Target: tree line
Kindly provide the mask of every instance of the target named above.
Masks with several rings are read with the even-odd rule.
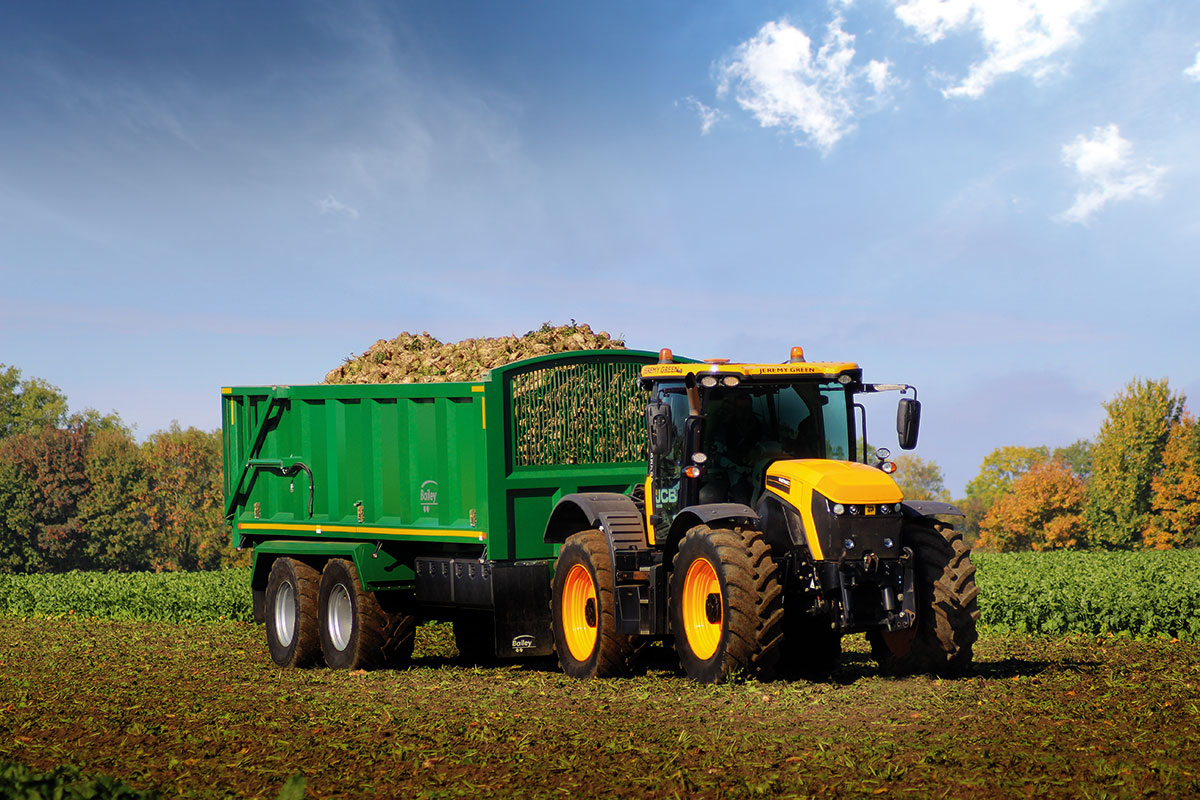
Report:
[[[139,444],[117,415],[95,412],[69,413],[66,397],[57,388],[37,378],[22,379],[20,369],[0,364],[0,573],[63,572],[75,569],[127,571],[209,569],[246,561],[245,556],[231,551],[221,503],[222,445],[220,431],[206,432],[173,424],[169,429],[156,432]]]
[[[220,431],[207,432],[174,424],[138,443],[116,414],[70,413],[64,394],[38,378],[22,379],[19,369],[0,364],[0,573],[84,570],[197,570],[246,563],[247,555],[231,551],[222,506],[222,444]],[[1130,549],[1200,545],[1200,422],[1186,410],[1185,399],[1162,380],[1134,380],[1105,406],[1106,418],[1094,441],[1080,440],[1066,447],[1002,446],[990,453],[956,505],[965,512],[966,536],[978,549],[1000,551],[1081,548]],[[936,461],[900,454],[896,478],[907,499],[952,500]]]
[[[1200,423],[1186,408],[1184,395],[1172,391],[1167,380],[1133,380],[1105,406],[1106,417],[1094,440],[1081,440],[1057,450],[1042,446],[1002,446],[985,456],[977,476],[965,486],[965,497],[954,501],[966,515],[966,535],[977,549],[999,551],[1099,548],[1120,550],[1173,548],[1200,544]],[[949,500],[937,462],[904,455],[898,457],[898,480],[908,499]]]

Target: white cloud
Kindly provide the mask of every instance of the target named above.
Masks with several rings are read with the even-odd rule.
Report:
[[[1138,164],[1132,160],[1132,145],[1121,137],[1116,123],[1093,129],[1091,138],[1080,135],[1063,147],[1063,161],[1077,172],[1081,186],[1072,206],[1058,217],[1059,221],[1086,223],[1090,217],[1110,203],[1138,197],[1154,198],[1159,196],[1161,179],[1167,173],[1165,168],[1148,163]]]
[[[1198,52],[1195,61],[1193,65],[1184,70],[1183,74],[1187,77],[1200,82],[1200,52]]]
[[[688,96],[685,101],[700,116],[701,122],[701,131],[702,135],[709,133],[713,126],[718,122],[726,117],[725,113],[716,108],[709,107],[693,96]]]
[[[352,219],[357,219],[359,215],[357,209],[349,206],[336,199],[331,193],[319,202],[319,213],[323,215],[327,214],[346,217]]]
[[[763,127],[779,127],[803,137],[826,153],[842,138],[854,129],[854,121],[864,102],[862,84],[869,84],[874,91],[869,100],[879,100],[895,81],[890,74],[890,62],[873,61],[865,67],[854,67],[854,36],[842,30],[843,19],[837,15],[828,25],[824,39],[814,54],[812,40],[804,31],[783,20],[769,22],[753,37],[737,47],[732,57],[719,70],[718,96],[722,97],[732,90],[739,106],[753,115]]]
[[[972,65],[963,81],[942,90],[945,97],[979,98],[997,79],[1010,74],[1028,74],[1036,80],[1043,78],[1059,67],[1053,59],[1059,52],[1079,40],[1078,28],[1099,9],[1104,0],[894,0],[896,17],[930,43],[938,42],[948,34],[963,30],[976,30],[986,48],[986,58]]]

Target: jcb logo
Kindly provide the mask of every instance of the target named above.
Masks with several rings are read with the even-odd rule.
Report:
[[[656,506],[671,505],[677,503],[679,498],[679,486],[675,485],[676,486],[659,488],[655,493],[654,498],[654,502]]]

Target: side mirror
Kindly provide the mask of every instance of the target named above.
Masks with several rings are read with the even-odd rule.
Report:
[[[648,445],[651,452],[657,455],[663,455],[669,453],[673,444],[674,428],[669,404],[655,401],[648,404],[646,410],[646,415],[648,435]]]
[[[897,432],[900,449],[910,450],[916,447],[919,430],[921,403],[915,399],[909,398],[900,398],[897,413]]]

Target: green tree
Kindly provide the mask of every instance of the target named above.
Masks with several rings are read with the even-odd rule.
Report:
[[[143,570],[151,567],[153,540],[146,515],[140,500],[147,494],[147,479],[141,451],[128,432],[117,428],[103,428],[92,435],[85,458],[84,471],[90,487],[79,503],[79,515],[84,532],[85,552],[90,568],[123,571]]]
[[[1172,547],[1200,544],[1200,422],[1185,411],[1177,424],[1173,425],[1162,455],[1162,468],[1151,481],[1151,519],[1143,535],[1143,546],[1164,549]]]
[[[145,489],[140,498],[140,510],[146,516],[155,544],[151,565],[158,570],[210,569],[235,562],[237,557],[230,546],[222,501],[222,442],[220,432],[206,432],[193,428],[181,429],[177,422],[168,429],[151,435],[141,448],[147,477]]]
[[[58,426],[65,421],[67,414],[67,401],[59,389],[38,378],[22,380],[20,370],[15,367],[0,364],[0,440],[19,434],[36,432],[47,426]]]
[[[1086,439],[1080,439],[1066,446],[1054,449],[1052,457],[1060,460],[1085,482],[1089,479],[1092,471],[1092,443]]]
[[[989,508],[1002,496],[1008,492],[1019,477],[1029,471],[1034,465],[1046,461],[1051,455],[1046,447],[1003,446],[995,449],[982,461],[978,475],[964,487],[967,497],[979,500],[985,509]]]
[[[1015,481],[1010,491],[996,500],[980,523],[979,549],[999,551],[1028,550],[1043,550],[1080,547],[1086,544],[1086,529],[1082,512],[1086,492],[1083,481],[1060,458],[1036,463]]]
[[[894,461],[898,467],[893,477],[903,493],[905,500],[924,500],[949,501],[949,495],[944,486],[944,478],[941,468],[935,461],[923,459],[913,454],[902,454],[895,457]]]
[[[1105,407],[1107,415],[1092,450],[1092,474],[1088,483],[1084,515],[1094,544],[1110,548],[1129,548],[1138,545],[1151,520],[1152,480],[1161,467],[1163,452],[1173,426],[1179,424],[1184,398],[1171,392],[1167,379],[1155,380],[1135,379]]]

